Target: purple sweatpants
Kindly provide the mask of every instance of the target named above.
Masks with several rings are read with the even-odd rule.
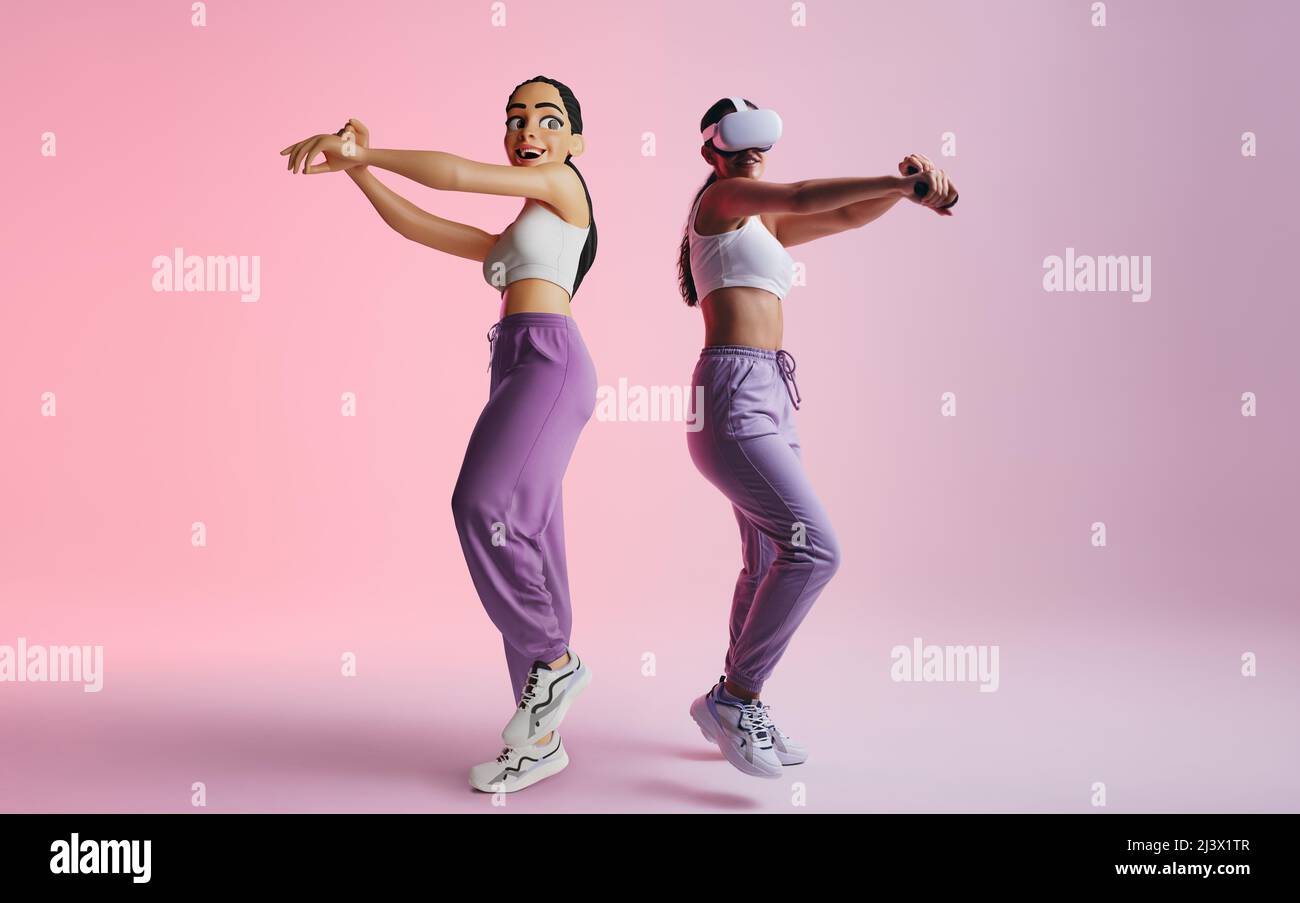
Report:
[[[551,662],[566,654],[572,621],[563,530],[562,479],[580,433],[594,411],[597,385],[594,366],[573,318],[561,314],[523,313],[506,316],[492,328],[490,396],[471,435],[452,499],[452,510],[460,541],[476,590],[490,619],[502,633],[514,700],[518,702],[533,661]]]
[[[741,534],[743,565],[735,587],[730,618],[730,643],[724,662],[726,676],[743,688],[759,694],[806,614],[840,564],[839,545],[828,518],[802,467],[792,408],[793,360],[788,354],[743,346],[705,346],[692,377],[692,399],[702,398],[702,428],[687,434],[688,449],[698,470],[731,501]]]

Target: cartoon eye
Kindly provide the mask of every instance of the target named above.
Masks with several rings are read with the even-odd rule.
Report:
[[[523,127],[524,123],[524,118],[521,116],[515,115],[517,116],[512,116],[507,119],[506,124],[507,128],[511,130],[515,130]]]
[[[542,127],[551,130],[559,130],[563,128],[563,123],[557,116],[547,116],[542,119]]]

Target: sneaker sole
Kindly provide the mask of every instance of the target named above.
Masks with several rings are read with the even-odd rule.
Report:
[[[554,711],[543,717],[532,739],[543,737],[551,731],[557,729],[567,713],[569,707],[579,694],[583,692],[591,682],[592,675],[589,667],[584,665],[582,673],[560,701]],[[502,731],[502,738],[506,745],[518,747],[527,744],[531,738],[527,736],[519,736],[509,733],[510,724]]]
[[[802,764],[807,761],[807,755],[800,757],[792,757],[777,751],[777,756],[783,766],[790,766]]]
[[[709,711],[706,701],[701,697],[692,702],[690,713],[705,739],[714,744],[730,764],[747,775],[764,778],[778,778],[782,775],[779,769],[773,771],[765,770],[760,766],[745,759],[738,749],[724,737],[720,739],[715,720]]]
[[[526,788],[565,769],[570,764],[566,749],[562,748],[559,754],[545,764],[530,770],[521,778],[514,782],[493,784],[486,786],[479,785],[470,779],[470,786],[479,791],[490,793],[502,792],[506,793],[515,792]]]

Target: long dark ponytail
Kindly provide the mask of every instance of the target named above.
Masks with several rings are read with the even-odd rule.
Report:
[[[588,202],[590,229],[579,259],[571,300],[595,259],[597,247],[597,233],[591,196],[581,173],[573,163],[571,155],[566,154],[565,163],[571,167],[578,175]],[[511,96],[524,85],[536,82],[542,82],[555,87],[569,116],[572,134],[583,134],[581,107],[570,88],[557,80],[539,75],[520,83],[511,91]]]
[[[690,266],[690,228],[694,224],[688,219],[679,248],[678,265],[678,274],[679,290],[687,306],[696,306],[699,300]],[[724,115],[736,111],[734,105],[728,97],[718,101],[710,107],[700,121],[700,132],[718,122]],[[711,174],[697,192],[692,201],[691,210],[693,214],[695,204],[709,185],[717,181],[716,171]],[[745,98],[746,105],[752,109],[759,109],[754,103]],[[713,147],[711,139],[706,146]]]

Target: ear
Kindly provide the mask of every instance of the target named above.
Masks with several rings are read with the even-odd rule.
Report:
[[[570,135],[568,152],[571,156],[576,157],[581,155],[585,149],[585,140],[581,134]]]
[[[701,155],[706,162],[712,167],[716,166],[716,156],[710,148],[706,144],[702,144],[700,150]]]

